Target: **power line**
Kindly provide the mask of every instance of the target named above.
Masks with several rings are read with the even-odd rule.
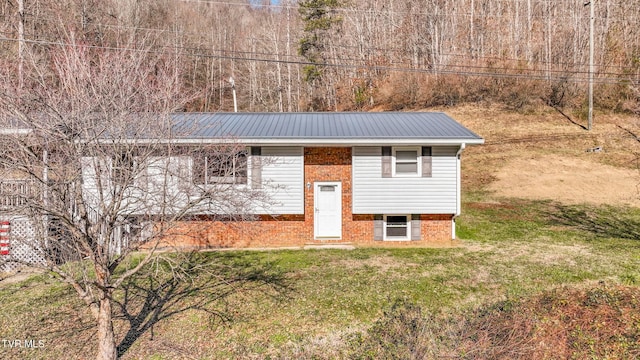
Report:
[[[385,10],[385,4],[381,5],[381,8],[369,8],[343,7],[331,8],[331,11],[338,13],[371,14],[407,16],[427,16],[430,18],[448,18],[453,17],[481,19],[488,18],[505,17],[496,10],[496,12],[484,12],[480,10],[473,12],[464,12],[459,10],[460,4],[456,2],[457,8],[455,12],[440,6],[434,6],[435,9],[441,10],[443,12],[406,10],[393,10],[388,7]],[[270,11],[291,10],[299,10],[296,0],[287,4],[265,4],[255,5],[248,2],[214,1],[215,0],[174,0],[177,2],[199,4],[230,7],[234,6],[258,11],[266,9]],[[520,12],[521,17],[526,17],[538,19],[550,17],[554,19],[575,19],[577,14],[584,18],[589,18],[589,15],[578,11],[566,16],[561,16],[549,14],[538,14],[544,11],[540,10],[529,13],[525,11]],[[574,9],[579,9],[583,7],[580,1],[570,0],[563,1],[545,0],[538,0],[531,6],[535,9],[537,4],[552,5],[574,5],[574,7],[556,9],[555,13],[559,12],[565,12]],[[505,9],[511,10],[510,6],[518,2],[524,3],[529,0],[493,0],[494,4],[501,2],[506,5],[500,6],[494,5],[500,10],[504,12]],[[624,15],[625,20],[632,20],[640,18],[640,13],[630,17],[624,12],[620,12],[619,15]],[[609,12],[606,17],[609,19],[614,19]],[[596,19],[605,19],[601,16],[596,16]],[[618,7],[612,7],[614,11],[619,10]]]
[[[265,4],[255,5],[248,2],[243,3],[226,1],[210,0],[176,0],[180,2],[205,4],[209,5],[234,6],[246,8],[257,9],[280,10],[284,9],[295,10],[299,8],[296,1],[285,4]],[[444,13],[425,12],[411,10],[401,11],[388,9],[384,11],[385,14],[402,15],[423,15],[439,17],[463,16],[472,17],[481,17],[485,15],[494,15],[492,14],[475,13],[475,16],[470,12],[461,12],[457,9],[455,15],[443,8],[436,5],[435,8],[444,9]],[[342,13],[366,13],[379,12],[382,10],[373,8],[341,7],[334,7],[331,11]],[[551,5],[560,5],[565,4],[570,6],[574,4],[574,8],[578,9],[582,7],[581,1],[569,0],[562,1],[558,0],[538,0],[531,6],[533,7],[538,4]],[[506,4],[505,8],[518,2],[526,4],[527,0],[493,0],[494,3],[501,3]],[[537,15],[531,14],[531,17],[537,18],[547,16],[545,15]],[[454,4],[461,6],[465,6],[456,0]],[[431,4],[421,4],[422,9],[425,5]],[[381,8],[386,6],[382,3]],[[572,18],[575,16],[570,16],[567,18]]]
[[[255,57],[245,57],[226,55],[203,54],[152,50],[110,46],[88,45],[79,45],[89,48],[113,51],[128,51],[180,55],[187,57],[196,57],[238,61],[290,64],[297,65],[312,65],[333,68],[362,69],[368,69],[374,71],[382,71],[431,74],[445,74],[476,77],[483,77],[517,79],[548,81],[569,81],[575,83],[583,83],[589,81],[583,72],[567,72],[555,71],[553,76],[547,75],[548,71],[544,70],[529,70],[533,73],[528,74],[499,72],[489,72],[480,70],[496,70],[486,67],[456,66],[464,70],[456,70],[446,66],[431,69],[398,67],[383,65],[351,64],[341,63],[314,63],[306,61],[270,59]],[[594,80],[595,83],[604,84],[615,84],[625,81],[640,84],[638,80],[634,81],[627,78],[613,77],[601,77]],[[24,40],[27,43],[44,46],[80,46],[72,43],[37,40]],[[0,41],[18,41],[18,39],[11,39],[5,38]],[[169,46],[163,46],[168,49],[173,49]],[[569,75],[583,75],[581,76],[566,76]]]
[[[556,70],[549,71],[545,70],[526,70],[530,74],[518,73],[494,72],[495,68],[477,66],[461,65],[456,65],[440,66],[439,69],[434,68],[430,69],[400,67],[385,65],[331,63],[327,62],[323,63],[316,63],[305,61],[284,60],[252,57],[190,53],[171,51],[171,54],[189,57],[195,57],[221,59],[239,61],[250,61],[268,63],[276,63],[300,65],[314,65],[322,67],[364,69],[379,71],[387,71],[417,73],[430,73],[485,77],[504,78],[513,78],[535,80],[544,80],[580,82],[585,82],[585,78],[568,76],[566,75],[584,75],[584,72],[567,72]],[[143,49],[127,48],[110,46],[88,45],[81,45],[89,48],[109,50],[136,51],[159,53],[169,53],[166,51],[155,51]],[[38,40],[25,40],[25,42],[37,45],[66,46],[78,46],[70,43],[57,42]],[[601,77],[596,80],[597,83],[617,83],[623,79],[618,78]],[[170,50],[179,49],[187,49],[183,47],[162,46]],[[19,41],[16,39],[0,39],[0,41]],[[550,77],[545,73],[552,73],[555,75]],[[234,51],[222,51],[220,52],[237,53]],[[621,74],[608,74],[611,75],[623,75]],[[459,68],[462,70],[456,70],[453,68]],[[254,54],[247,52],[240,52],[245,53]]]
[[[498,61],[502,63],[509,62],[520,62],[524,61],[529,65],[537,65],[541,66],[548,65],[569,67],[574,68],[587,65],[582,63],[548,62],[540,59],[530,60],[519,58],[514,58],[474,55],[470,61]],[[405,53],[407,49],[398,48],[372,47],[364,47],[357,45],[331,44],[330,46],[335,48],[352,49],[362,49],[383,52],[383,56],[389,53]],[[232,50],[223,50],[209,49],[208,51],[220,53],[248,54],[252,55],[275,56],[278,58],[293,58],[298,56],[294,54],[284,54],[280,53]],[[609,65],[597,65],[600,67],[605,67],[611,69],[618,69],[624,72],[636,71],[633,66]],[[451,57],[460,58],[463,60],[469,60],[470,54],[445,53],[436,54],[440,57]],[[190,51],[202,51],[202,48],[171,45],[164,46],[172,49],[177,48]],[[253,41],[272,42],[277,40],[250,36],[240,37],[246,40]],[[483,66],[461,65],[446,65],[450,67],[460,67],[494,69],[493,67]],[[600,71],[600,76],[606,75],[615,76],[627,76],[623,73],[607,72]],[[132,30],[155,31],[160,29],[154,29],[134,27],[123,27],[123,28]],[[365,59],[351,58],[343,58],[336,61],[362,61]],[[545,70],[547,73],[552,72],[565,73],[567,70]],[[169,33],[174,33],[174,31],[166,29],[161,31]],[[523,69],[519,71],[538,71],[536,70]],[[369,56],[376,56],[376,54],[365,54]],[[28,34],[33,38],[36,34]],[[195,36],[188,33],[187,36]],[[285,43],[282,39],[279,43]],[[93,24],[99,27],[100,24]],[[7,34],[10,32],[0,32]],[[576,71],[575,72],[580,73],[583,71]],[[12,40],[8,37],[7,40]],[[422,44],[427,46],[428,44]]]
[[[583,66],[588,66],[584,63],[548,62],[540,59],[530,60],[519,58],[473,55],[473,60],[485,60],[505,62],[520,62],[524,61],[528,64],[539,65],[548,65],[574,67]],[[386,53],[404,53],[409,50],[401,48],[372,47],[368,46],[336,44],[329,45],[334,48],[351,49],[360,49]],[[272,52],[263,52],[232,50],[222,50],[210,49],[210,51],[219,52],[226,52],[243,53],[259,55],[276,55],[280,57],[298,57],[298,55],[292,54],[276,54]],[[273,39],[255,37],[253,36],[235,37],[237,38],[252,41],[271,42],[275,41],[282,44],[286,44],[285,40],[281,40],[277,41]],[[443,52],[438,54],[439,57],[450,57],[463,58],[463,60],[468,60],[469,54]],[[121,27],[132,30],[143,30],[158,31],[170,33],[175,33],[171,30],[149,29],[145,28],[129,27]],[[606,68],[615,68],[623,70],[633,70],[633,67],[618,65],[613,65],[607,64]],[[188,50],[202,50],[202,48],[170,45],[166,45],[166,47],[183,49]],[[0,31],[0,33],[13,35],[13,32],[4,31]],[[185,35],[192,37],[198,34],[187,34]],[[348,58],[346,60],[360,60],[362,59]],[[34,37],[34,33],[24,35]],[[425,43],[421,45],[428,47],[429,44]],[[366,55],[370,56],[376,54],[367,53]],[[598,66],[603,67],[603,65]]]
[[[162,32],[176,34],[180,34],[194,38],[198,38],[198,34],[190,33],[186,31],[173,29],[163,29],[144,27],[108,24],[92,22],[90,26],[121,29],[151,32]],[[558,62],[550,62],[540,59],[534,59],[512,58],[474,55],[474,59],[485,60],[494,60],[503,62],[508,61],[518,62],[525,61],[529,64],[563,66],[574,67],[587,65],[581,63],[573,64]],[[335,48],[356,48],[369,50],[382,51],[387,53],[392,52],[404,52],[407,50],[402,48],[364,47],[357,45],[335,44],[330,45]],[[247,3],[236,3],[215,1],[193,0],[178,0],[184,2],[194,1],[215,4],[247,6],[252,6]],[[455,57],[468,58],[469,54],[442,53],[437,54],[442,57]],[[621,65],[607,65],[606,68],[617,68],[623,71],[630,71],[634,68]],[[279,40],[246,36],[242,39],[273,42]],[[45,16],[40,18],[40,20],[51,22],[60,20]],[[294,55],[286,54],[281,54],[278,56],[291,57]],[[286,7],[291,5],[267,5],[272,6]],[[83,22],[75,25],[84,26]],[[430,44],[424,43],[423,45],[427,46]],[[31,34],[33,38],[36,34]]]

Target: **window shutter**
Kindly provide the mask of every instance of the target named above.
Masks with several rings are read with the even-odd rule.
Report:
[[[392,154],[391,147],[382,147],[382,177],[384,178],[388,178],[392,177]]]
[[[421,224],[420,215],[418,214],[414,214],[412,215],[411,216],[411,240],[421,240]]]
[[[422,147],[422,177],[432,177],[432,147]]]
[[[383,232],[384,228],[383,217],[382,215],[374,215],[374,240],[383,240]]]
[[[262,189],[262,175],[261,152],[261,147],[251,147],[251,184],[253,189]]]

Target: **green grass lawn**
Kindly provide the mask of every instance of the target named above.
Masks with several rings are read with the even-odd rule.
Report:
[[[353,250],[291,250],[256,252],[241,251],[201,253],[189,260],[196,265],[189,270],[189,281],[175,283],[164,277],[154,278],[151,269],[118,295],[135,315],[146,301],[152,300],[163,306],[159,319],[132,336],[133,341],[123,358],[137,359],[290,358],[302,357],[333,358],[347,357],[371,327],[399,303],[418,307],[422,315],[443,318],[460,315],[496,303],[526,298],[565,286],[584,288],[600,283],[637,286],[640,279],[640,210],[627,208],[597,208],[582,206],[563,206],[549,202],[508,199],[481,203],[482,196],[472,194],[464,205],[464,214],[457,223],[462,246],[453,248],[360,248]],[[0,358],[84,358],[92,356],[92,342],[95,332],[88,312],[69,289],[46,273],[23,282],[0,287],[0,339],[44,339],[45,347],[36,349],[0,349]],[[121,318],[116,329],[121,340],[129,330],[131,322]],[[227,284],[222,279],[237,279]]]

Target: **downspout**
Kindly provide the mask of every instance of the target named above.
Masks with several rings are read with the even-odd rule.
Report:
[[[460,147],[456,154],[456,211],[452,219],[452,232],[451,230],[452,239],[456,240],[456,227],[455,225],[457,217],[461,214],[461,152],[465,149],[466,145],[465,143],[461,143]]]

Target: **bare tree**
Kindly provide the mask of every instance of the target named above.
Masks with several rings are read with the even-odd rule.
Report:
[[[114,291],[144,267],[158,260],[157,248],[176,232],[176,224],[188,217],[201,214],[222,214],[227,218],[246,213],[249,206],[263,196],[249,186],[239,187],[235,183],[246,181],[246,152],[231,142],[223,146],[179,146],[179,138],[197,130],[186,114],[180,117],[182,126],[178,127],[176,117],[171,115],[193,96],[182,89],[174,56],[154,53],[148,45],[128,42],[121,50],[103,49],[82,45],[70,38],[68,45],[49,48],[49,57],[32,55],[29,72],[25,71],[25,91],[18,92],[17,80],[11,71],[4,72],[0,95],[1,119],[4,125],[0,140],[0,174],[3,205],[0,215],[24,215],[31,220],[31,236],[12,240],[28,248],[33,256],[22,259],[11,257],[11,261],[22,262],[50,270],[71,286],[92,312],[97,324],[97,359],[114,359],[118,356],[113,324]],[[195,166],[194,160],[205,156],[205,165]],[[128,255],[139,250],[145,250],[132,257]]]
[[[121,47],[121,33],[129,33],[139,37],[158,36],[158,49],[169,49],[183,56],[186,87],[203,90],[201,96],[185,105],[191,111],[233,110],[231,91],[224,80],[234,76],[240,110],[254,111],[295,110],[314,107],[305,105],[311,98],[318,100],[315,109],[332,109],[364,105],[366,99],[372,106],[376,101],[378,89],[397,89],[397,76],[425,79],[423,83],[409,86],[423,88],[420,93],[426,95],[433,82],[466,82],[470,100],[484,98],[487,93],[501,93],[506,84],[499,77],[509,76],[538,82],[537,88],[544,89],[547,84],[567,77],[576,89],[574,102],[582,97],[588,54],[588,9],[583,2],[530,0],[506,1],[449,0],[305,1],[282,1],[269,5],[262,1],[230,0],[221,2],[189,1],[182,2],[145,0],[129,1],[65,0],[57,1],[26,0],[0,2],[0,61],[18,61],[21,46],[28,47],[31,42],[63,42],[64,33],[55,25],[62,22],[76,28],[77,38],[102,46]],[[640,41],[636,24],[640,9],[637,3],[619,0],[601,0],[596,3],[596,85],[613,85],[625,93],[638,79],[637,54]],[[596,90],[597,104],[603,107],[609,94]],[[523,92],[517,80],[506,90]],[[545,91],[529,96],[537,100]],[[404,96],[396,96],[394,101],[403,101]],[[24,11],[18,8],[23,1]]]

